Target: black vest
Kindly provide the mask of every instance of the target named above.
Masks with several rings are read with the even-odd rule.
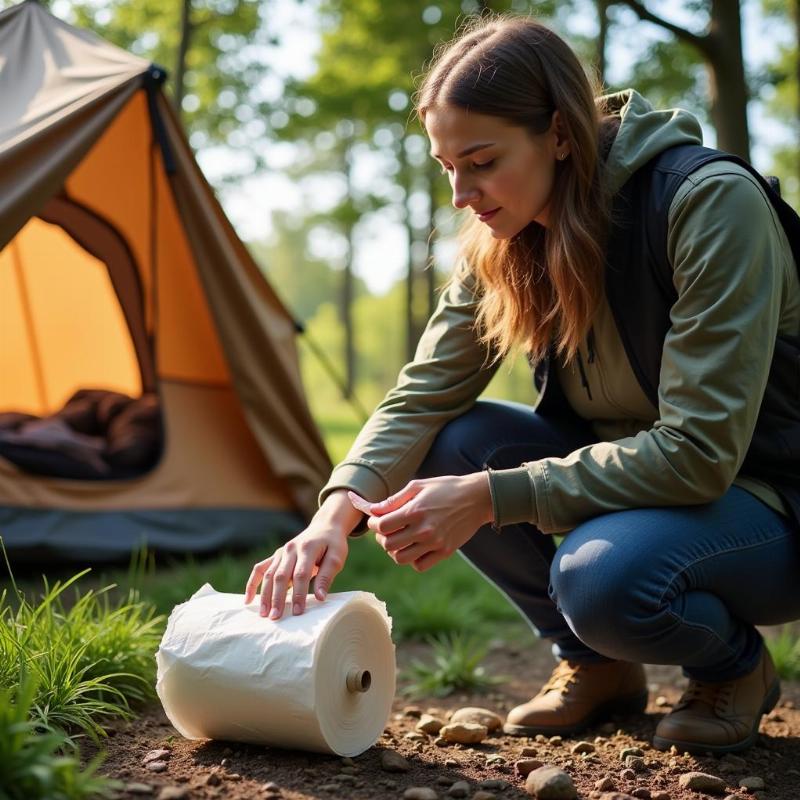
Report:
[[[674,195],[687,176],[706,163],[718,160],[733,161],[748,170],[765,190],[787,233],[796,265],[800,265],[800,217],[773,189],[774,185],[741,159],[730,154],[694,145],[681,145],[664,151],[634,174],[614,197],[611,228],[607,250],[605,284],[607,298],[633,371],[643,390],[654,406],[658,407],[658,384],[664,340],[670,327],[670,310],[677,298],[667,254],[668,213]],[[779,492],[800,523],[800,337],[778,335],[765,391],[752,440],[741,469],[741,474],[765,480]],[[548,380],[549,364],[549,358],[535,367],[534,381],[540,396],[537,408],[542,414],[563,415],[569,407],[557,380]]]

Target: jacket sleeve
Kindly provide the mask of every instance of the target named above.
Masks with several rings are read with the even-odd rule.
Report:
[[[487,367],[487,349],[479,343],[474,327],[478,299],[476,278],[462,265],[446,286],[418,344],[414,359],[401,370],[396,385],[386,395],[363,427],[344,460],[336,466],[319,496],[320,505],[334,489],[347,488],[374,502],[381,500],[399,490],[411,479],[425,458],[437,433],[448,421],[468,411],[496,372],[497,364]]]
[[[569,531],[585,519],[607,512],[638,507],[701,504],[721,497],[731,485],[741,466],[750,443],[768,376],[790,269],[794,268],[785,234],[760,186],[742,169],[731,165],[705,167],[682,184],[670,207],[668,251],[678,298],[671,311],[671,326],[664,342],[658,392],[658,418],[651,428],[628,438],[585,446],[566,457],[530,461],[519,468],[494,472],[489,477],[498,525],[530,520],[546,533]],[[527,499],[521,503],[523,479],[527,479]]]

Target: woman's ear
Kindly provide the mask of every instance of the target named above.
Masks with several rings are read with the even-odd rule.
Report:
[[[548,133],[552,134],[556,152],[559,158],[566,157],[570,150],[565,128],[562,118],[559,111],[555,110],[552,116],[550,129]]]

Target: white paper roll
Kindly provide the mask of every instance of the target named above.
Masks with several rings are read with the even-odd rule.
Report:
[[[323,603],[308,594],[306,611],[300,616],[292,615],[290,602],[279,621],[260,617],[258,601],[245,606],[243,595],[218,593],[207,583],[186,602],[174,608],[157,653],[157,691],[171,724],[185,737],[230,740],[354,756],[371,747],[380,735],[389,716],[395,691],[395,654],[391,636],[391,622],[384,604],[367,592],[332,593]]]

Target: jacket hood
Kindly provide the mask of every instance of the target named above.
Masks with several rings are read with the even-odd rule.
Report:
[[[657,110],[641,95],[632,88],[601,97],[598,104],[605,104],[607,114],[620,118],[620,125],[606,162],[606,177],[612,194],[616,193],[625,183],[633,173],[665,149],[681,144],[702,144],[702,130],[699,122],[695,116],[682,109]]]

